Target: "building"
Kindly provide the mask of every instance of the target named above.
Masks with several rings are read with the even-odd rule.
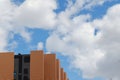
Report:
[[[14,54],[11,52],[7,52],[9,53],[1,53],[0,56],[0,80],[13,80],[14,78],[13,79],[14,65]]]
[[[30,80],[30,55],[24,55],[18,54],[20,55],[15,55],[14,58],[14,80]]]
[[[42,51],[31,51],[31,53],[30,54],[26,54],[22,55],[23,54],[14,55],[14,53],[12,52],[4,53],[0,53],[0,80],[68,80],[67,75],[63,68],[61,68],[59,59],[56,59],[56,55],[54,54],[43,54],[45,53],[41,50]]]

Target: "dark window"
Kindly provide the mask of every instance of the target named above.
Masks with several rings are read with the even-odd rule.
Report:
[[[22,80],[22,76],[20,75],[18,75],[18,80]]]
[[[26,67],[24,70],[24,74],[28,74],[28,69]]]
[[[22,57],[23,56],[19,55],[19,73],[22,73]]]
[[[27,63],[31,62],[30,61],[30,56],[25,56],[24,58],[24,62]]]
[[[23,80],[28,80],[30,79],[26,76],[24,76]]]

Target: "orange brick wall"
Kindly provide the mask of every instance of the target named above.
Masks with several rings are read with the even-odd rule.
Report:
[[[56,55],[54,54],[45,54],[44,57],[44,72],[45,72],[44,76],[44,80],[57,80],[56,67]]]
[[[57,58],[56,63],[56,68],[57,80],[61,80],[60,75],[60,62]]]
[[[31,51],[30,58],[30,80],[44,80],[44,56],[43,51]]]
[[[0,80],[13,80],[14,74],[13,76],[14,70],[14,53],[10,52],[6,53],[0,53]]]
[[[64,74],[64,80],[67,80],[67,76],[65,71]]]
[[[61,80],[64,80],[64,71],[62,67],[61,70]]]
[[[61,69],[60,62],[57,58],[56,60],[56,55],[54,54],[44,54],[44,52],[40,50],[41,51],[31,51],[30,58],[30,80],[68,80],[67,77],[66,73],[64,71],[62,67]],[[14,53],[9,52],[7,53],[0,53],[0,80],[13,80],[14,78]]]

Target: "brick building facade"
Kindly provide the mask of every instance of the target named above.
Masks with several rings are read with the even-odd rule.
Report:
[[[61,68],[60,63],[60,62],[57,58],[56,60],[56,55],[54,54],[43,54],[45,53],[41,50],[39,51],[31,51],[31,53],[30,54],[26,54],[22,55],[20,54],[16,55],[15,56],[13,52],[4,53],[0,53],[0,80],[68,80],[66,73],[65,73],[63,68]]]

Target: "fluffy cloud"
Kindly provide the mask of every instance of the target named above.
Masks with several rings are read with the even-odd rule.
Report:
[[[120,47],[120,26],[119,22],[120,18],[120,6],[119,4],[112,7],[108,9],[107,13],[105,14],[103,18],[90,21],[91,17],[93,17],[88,14],[82,15],[78,15],[79,12],[84,9],[90,9],[95,6],[101,5],[107,1],[110,1],[108,0],[98,0],[100,1],[92,0],[76,0],[73,4],[72,0],[68,0],[68,5],[66,9],[57,14],[53,11],[57,8],[56,0],[35,0],[37,1],[31,0],[27,0],[19,6],[17,6],[8,0],[0,0],[0,37],[1,35],[0,42],[0,51],[5,51],[7,46],[13,46],[13,47],[17,45],[17,43],[13,41],[13,44],[9,44],[9,40],[14,37],[14,34],[18,34],[21,35],[28,43],[31,39],[31,35],[29,31],[27,31],[27,28],[38,28],[51,30],[52,28],[53,32],[50,35],[46,41],[46,47],[48,51],[54,51],[62,53],[64,56],[68,56],[71,60],[70,64],[71,64],[73,68],[78,69],[83,71],[83,76],[86,78],[92,78],[96,76],[99,76],[104,77],[107,79],[119,80],[120,78],[119,76],[120,74],[119,70],[120,64],[119,54],[120,50],[119,45]],[[41,43],[38,43],[38,48],[41,49],[43,48],[43,43],[39,42]],[[96,36],[94,33],[95,27],[99,29],[99,31]]]
[[[0,38],[0,50],[2,51],[6,51],[6,47],[8,47],[9,43],[10,38],[11,40],[10,35],[12,34],[14,38],[14,34],[18,34],[24,39],[26,40],[24,41],[30,42],[31,38],[31,33],[26,29],[29,28],[38,28],[47,29],[51,29],[55,27],[56,19],[56,14],[54,13],[54,9],[58,8],[57,7],[56,2],[55,0],[45,0],[47,1],[39,0],[35,0],[37,1],[31,0],[25,0],[24,3],[23,3],[19,6],[18,6],[11,2],[11,0],[0,0],[0,36],[3,38]]]
[[[80,15],[80,16],[75,18],[70,22],[74,23],[68,27],[62,28],[62,31],[61,28],[63,26],[59,26],[59,28],[53,32],[53,34],[47,39],[46,46],[49,51],[53,51],[62,52],[63,55],[68,56],[71,58],[71,65],[75,65],[71,67],[75,68],[80,69],[84,72],[83,73],[85,78],[87,77],[91,78],[95,76],[97,68],[96,64],[104,55],[98,48],[97,50],[97,45],[95,44],[97,36],[94,36],[94,28],[91,24],[90,22],[86,22],[89,20],[89,16],[88,18],[87,15]],[[71,26],[75,25],[74,28]],[[86,17],[86,21],[85,19]],[[66,30],[63,30],[64,29]]]
[[[99,70],[103,76],[108,77],[114,78],[112,79],[114,80],[118,80],[120,79],[119,74],[120,76],[119,70],[120,62],[119,64],[120,58],[119,59],[120,52],[119,54],[120,50],[120,35],[119,37],[120,31],[120,25],[119,21],[120,17],[120,4],[116,5],[108,9],[107,14],[102,18],[104,19],[96,20],[95,19],[94,24],[99,27],[99,28],[101,31],[100,39],[97,42],[100,49],[104,50],[105,54],[105,58],[104,56],[103,59],[101,61],[100,60],[98,64]]]
[[[38,28],[49,29],[54,27],[56,22],[55,17],[56,19],[56,15],[53,10],[57,8],[56,1],[54,0],[45,0],[47,1],[39,0],[35,0],[37,1],[31,0],[27,0],[19,6],[15,13],[16,14],[15,16],[16,22],[15,20],[16,25],[23,26],[25,26],[29,28]]]
[[[7,46],[9,39],[7,38],[10,38],[9,33],[9,32],[11,29],[12,28],[11,24],[10,20],[11,21],[13,15],[12,11],[14,11],[15,6],[13,5],[12,4],[9,0],[0,0],[0,38],[1,36],[0,41],[0,51],[4,51],[6,46]]]
[[[43,50],[43,46],[44,47],[42,42],[39,42],[37,48],[39,50]]]
[[[119,57],[120,47],[119,49],[120,43],[120,36],[119,38],[120,30],[120,26],[119,22],[120,18],[120,5],[118,4],[108,9],[107,13],[106,13],[102,19],[96,19],[92,21],[89,21],[90,18],[89,15],[81,15],[73,17],[72,19],[70,18],[71,14],[72,13],[68,14],[66,11],[61,13],[59,16],[59,25],[55,31],[53,33],[47,40],[47,41],[46,45],[48,50],[53,51],[63,52],[63,55],[69,56],[71,58],[71,62],[70,62],[73,68],[75,68],[79,69],[83,71],[83,76],[86,78],[92,78],[96,76],[100,76],[105,78],[106,79],[118,80],[120,79],[119,75],[120,75],[119,71],[120,61]],[[94,36],[94,31],[96,28],[100,30],[99,31],[96,36],[95,34]],[[71,9],[73,7],[72,5]]]

